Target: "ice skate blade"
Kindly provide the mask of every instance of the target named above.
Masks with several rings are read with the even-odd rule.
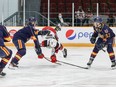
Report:
[[[111,67],[112,70],[116,69],[116,65],[115,67]]]
[[[4,77],[6,74],[7,73],[1,72],[0,75],[0,77]]]
[[[87,65],[87,69],[90,69],[92,67],[89,65]]]
[[[13,67],[13,65],[11,64],[9,64],[8,68],[12,70],[15,70],[19,68],[17,67]]]
[[[67,49],[65,49],[61,52],[63,52],[63,57],[66,58],[67,58]]]

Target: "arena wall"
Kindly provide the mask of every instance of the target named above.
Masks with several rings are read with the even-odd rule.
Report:
[[[91,27],[62,27],[61,31],[58,32],[59,40],[65,47],[90,47],[95,46],[90,43],[90,39],[92,35],[93,31],[93,28]],[[14,33],[23,27],[7,27],[8,30],[11,36],[12,38],[14,34]],[[28,46],[33,46],[34,45],[32,40],[30,40],[25,44]],[[13,46],[12,41],[4,44],[8,45],[6,46]],[[42,40],[43,36],[38,36],[40,43]],[[116,33],[116,27],[112,27],[111,29]],[[35,27],[40,30],[44,27]],[[116,44],[115,45],[116,47]]]

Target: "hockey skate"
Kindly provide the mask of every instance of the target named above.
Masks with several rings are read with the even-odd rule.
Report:
[[[111,68],[114,69],[116,69],[116,62],[112,62]]]
[[[63,48],[65,49],[61,52],[63,52],[63,57],[66,58],[67,56],[67,49]]]
[[[0,76],[5,76],[7,74],[1,71],[3,71],[3,68],[0,68]]]
[[[18,68],[18,62],[17,64],[13,62],[11,62],[8,67],[9,69],[13,69],[14,70]]]
[[[90,59],[88,63],[87,64],[87,68],[90,69],[91,67],[91,65],[93,61],[93,59]]]

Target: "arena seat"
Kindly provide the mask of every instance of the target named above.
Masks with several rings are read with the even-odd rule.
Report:
[[[57,3],[57,0],[50,0],[50,3]],[[48,0],[44,0],[44,1],[48,1]],[[42,0],[43,1],[43,0]]]
[[[82,0],[73,0],[74,3],[82,3]],[[85,1],[87,0],[83,0]]]
[[[65,3],[72,3],[72,0],[65,0]],[[74,0],[74,1],[75,1],[76,0]]]
[[[107,0],[99,0],[99,3],[107,3]]]
[[[100,3],[100,12],[107,12],[108,10],[108,4],[104,3]]]
[[[55,9],[57,6],[57,4],[55,3],[51,3],[50,5],[50,9]]]
[[[92,1],[90,0],[82,0],[82,2],[82,3],[87,4],[85,3],[90,3]],[[81,0],[80,0],[80,1],[81,1]]]
[[[82,6],[82,3],[74,3],[75,9],[76,10],[78,10],[79,6]],[[84,8],[83,6],[82,8]]]
[[[116,0],[108,0],[109,3],[116,3]]]
[[[91,3],[98,3],[98,0],[91,0]]]
[[[58,3],[65,3],[65,0],[58,0]]]
[[[109,3],[109,7],[115,12],[116,12],[116,3]]]
[[[87,3],[83,4],[83,10],[86,12],[88,9],[89,8],[91,7],[90,3]]]
[[[99,12],[104,13],[109,12],[109,9],[114,9],[112,10],[116,11],[115,7],[116,9],[116,0],[50,0],[50,12],[55,13],[57,13],[62,12],[68,14],[66,13],[71,13],[72,11],[72,4],[74,1],[75,11],[77,11],[79,6],[82,6],[83,10],[86,12],[89,7],[91,9],[93,13],[95,12],[96,14],[96,5],[97,7],[96,3],[99,3],[99,8],[100,8]],[[41,0],[41,12],[47,12],[47,7],[48,3],[47,5],[48,1],[47,3],[48,0]],[[54,15],[50,16],[53,17],[53,16]]]

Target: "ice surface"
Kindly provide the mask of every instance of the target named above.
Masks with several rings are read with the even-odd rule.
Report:
[[[19,68],[15,70],[9,70],[7,65],[5,69],[4,68],[4,72],[8,73],[7,74],[5,77],[1,78],[0,79],[0,87],[116,87],[116,70],[111,70],[111,63],[109,58],[107,52],[100,51],[92,65],[91,69],[87,70],[78,68],[73,66],[63,64],[61,65],[54,64],[44,59],[38,59],[36,54],[33,48],[27,48],[27,54],[21,59],[19,64]],[[68,56],[67,58],[63,58],[62,54],[60,51],[57,56],[59,60],[74,64],[81,66],[86,66],[87,61],[88,62],[90,54],[91,54],[92,48],[86,48],[82,47],[84,48],[67,48],[68,52]],[[49,57],[51,52],[50,52],[51,50],[47,48],[43,48],[43,52],[45,55],[45,56]],[[12,47],[11,48],[13,51],[13,56],[15,55],[16,51],[16,49]],[[116,48],[114,50],[116,53]]]

